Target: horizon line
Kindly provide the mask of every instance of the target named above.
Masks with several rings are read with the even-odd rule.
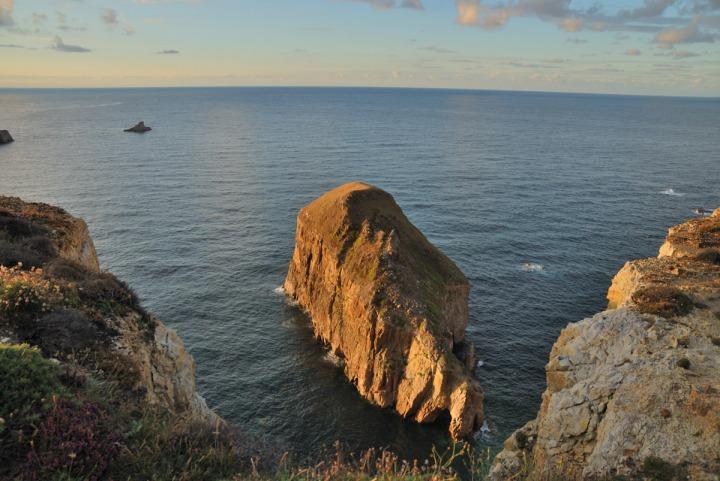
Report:
[[[8,90],[123,90],[200,89],[332,89],[365,89],[388,90],[425,90],[471,92],[526,93],[560,95],[584,95],[630,97],[671,98],[704,99],[720,99],[720,95],[678,95],[656,94],[619,93],[597,92],[509,89],[473,88],[449,87],[426,87],[392,86],[354,85],[191,85],[187,86],[112,86],[72,87],[10,87],[0,86],[0,91]]]

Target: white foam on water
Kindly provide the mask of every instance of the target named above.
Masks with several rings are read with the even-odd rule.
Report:
[[[327,351],[323,356],[323,360],[337,367],[341,367],[343,363],[343,360],[333,352],[331,351]]]
[[[672,188],[668,188],[668,189],[661,191],[660,194],[671,196],[674,196],[681,197],[685,195],[684,193],[677,192],[673,189]]]
[[[538,263],[526,262],[527,263],[523,263],[521,267],[523,271],[528,272],[540,272],[544,270],[544,266],[543,265]]]
[[[273,290],[274,293],[278,295],[285,295],[286,293],[284,288],[281,284],[281,286],[279,286],[274,289]]]
[[[483,367],[485,363],[483,362],[485,361],[479,360],[478,360],[476,364],[476,368],[478,368]]]

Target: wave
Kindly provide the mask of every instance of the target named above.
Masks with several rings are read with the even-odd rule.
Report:
[[[273,290],[274,293],[278,295],[285,295],[286,293],[286,292],[283,285],[279,286],[274,289]]]
[[[485,361],[479,360],[476,363],[476,368],[478,368],[483,367],[485,363],[483,362]]]
[[[528,272],[539,272],[544,271],[544,267],[542,264],[530,262],[525,262],[527,263],[523,263],[521,267],[523,271]]]
[[[683,193],[677,192],[673,189],[671,188],[669,188],[660,192],[659,193],[664,195],[681,197],[686,195]]]
[[[323,356],[323,360],[337,367],[341,367],[343,364],[343,360],[333,352],[331,351],[327,351]]]

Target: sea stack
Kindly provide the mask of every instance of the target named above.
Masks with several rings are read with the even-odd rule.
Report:
[[[343,185],[326,193],[300,210],[297,221],[295,250],[284,285],[286,293],[310,315],[316,335],[343,361],[345,374],[364,398],[381,407],[393,408],[400,414],[421,423],[432,422],[445,414],[450,418],[450,433],[455,440],[468,436],[483,423],[483,392],[471,373],[475,363],[473,346],[464,341],[468,317],[469,283],[457,266],[428,241],[418,229],[412,225],[389,193],[368,184],[357,182]]]
[[[0,130],[0,144],[5,144],[10,143],[14,141],[13,137],[10,135],[9,131],[5,130]]]
[[[720,209],[709,217],[695,219],[671,228],[658,257],[628,262],[616,275],[608,292],[609,309],[592,317],[567,326],[554,344],[546,369],[547,386],[538,415],[506,440],[503,451],[496,458],[489,481],[517,479],[662,479],[717,480],[720,472]]]
[[[145,126],[144,121],[140,121],[134,126],[130,128],[124,130],[124,132],[143,133],[153,130],[149,126]]]

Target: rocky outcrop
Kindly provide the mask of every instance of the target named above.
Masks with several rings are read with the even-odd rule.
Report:
[[[389,193],[364,183],[350,183],[330,191],[303,208],[298,214],[295,248],[284,285],[286,293],[309,313],[316,334],[344,363],[345,374],[361,395],[376,405],[395,409],[398,413],[422,423],[434,421],[443,415],[450,415],[450,434],[457,439],[469,435],[483,420],[483,393],[470,372],[475,363],[473,346],[463,340],[467,324],[469,284],[462,272],[412,225]]]
[[[143,133],[147,132],[152,130],[152,128],[144,124],[144,121],[140,121],[134,126],[130,128],[124,130],[124,132]]]
[[[14,140],[10,134],[7,130],[0,130],[0,144],[5,144],[13,142]]]
[[[110,274],[101,272],[94,246],[85,222],[56,207],[39,203],[27,203],[15,197],[0,197],[0,264],[17,271],[6,270],[5,275],[12,276],[14,272],[25,284],[35,279],[39,287],[33,288],[38,292],[49,289],[47,305],[29,317],[25,311],[0,311],[0,329],[6,338],[38,345],[50,354],[66,348],[73,351],[92,347],[92,359],[115,359],[114,364],[132,380],[131,388],[152,404],[157,404],[177,414],[185,414],[213,421],[219,420],[195,389],[195,363],[176,333],[140,307],[132,291]],[[51,295],[55,291],[65,293],[57,299]],[[22,271],[31,267],[38,270]]]
[[[546,369],[547,386],[537,418],[510,436],[495,461],[490,480],[505,480],[522,473],[533,480],[555,475],[567,479],[594,479],[617,475],[634,478],[720,480],[720,271],[719,254],[720,210],[714,216],[692,220],[671,229],[658,257],[628,262],[615,277],[608,292],[609,310],[566,327],[553,346]],[[651,477],[660,471],[664,478]]]

